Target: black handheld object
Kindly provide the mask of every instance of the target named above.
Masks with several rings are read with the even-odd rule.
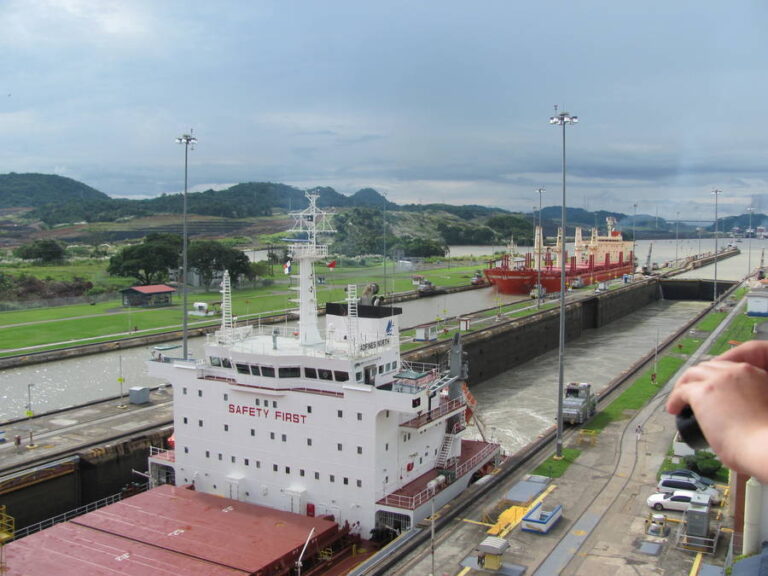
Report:
[[[690,406],[686,406],[676,417],[676,423],[679,434],[683,441],[695,450],[704,449],[709,446],[704,436],[693,412]]]

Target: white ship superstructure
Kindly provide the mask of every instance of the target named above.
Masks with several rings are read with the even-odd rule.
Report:
[[[410,364],[400,359],[399,336],[400,308],[378,305],[375,286],[368,286],[359,299],[355,285],[348,287],[346,302],[327,304],[325,338],[318,331],[313,261],[327,257],[327,247],[319,243],[325,214],[316,207],[317,195],[308,193],[309,207],[296,215],[298,236],[291,249],[294,262],[298,263],[299,328],[271,327],[264,330],[235,326],[231,313],[231,292],[226,274],[222,287],[222,328],[207,341],[204,359],[184,360],[158,357],[149,362],[149,373],[174,385],[175,451],[155,453],[150,460],[150,470],[155,483],[171,475],[177,485],[193,484],[196,490],[300,514],[333,516],[340,525],[347,522],[367,538],[373,530],[406,530],[428,515],[433,497],[439,506],[456,497],[468,484],[475,473],[499,456],[498,444],[462,439],[468,409],[459,349],[451,353],[451,369],[445,372],[436,365]]]

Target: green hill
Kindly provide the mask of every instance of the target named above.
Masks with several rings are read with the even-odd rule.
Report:
[[[55,203],[61,204],[74,201],[87,203],[110,200],[109,196],[75,180],[65,177],[54,175],[31,173],[26,174],[10,173],[8,174],[0,174],[0,208],[15,208],[20,207],[33,208]]]

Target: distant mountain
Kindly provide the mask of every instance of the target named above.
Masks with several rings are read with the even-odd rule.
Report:
[[[0,174],[0,208],[9,208],[28,207],[33,208],[55,203],[59,204],[76,201],[86,203],[112,200],[109,196],[75,180],[65,177],[54,175],[31,173],[24,174],[10,173],[8,174]]]

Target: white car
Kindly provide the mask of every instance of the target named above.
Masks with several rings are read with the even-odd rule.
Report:
[[[687,491],[695,491],[709,496],[712,503],[716,505],[720,504],[721,500],[721,494],[717,489],[692,479],[676,477],[662,477],[659,481],[657,487],[657,492],[668,493],[673,493],[678,490]]]
[[[655,510],[669,510],[684,511],[688,509],[692,498],[697,492],[686,490],[678,490],[671,493],[655,493],[648,497],[647,501],[647,505]]]

